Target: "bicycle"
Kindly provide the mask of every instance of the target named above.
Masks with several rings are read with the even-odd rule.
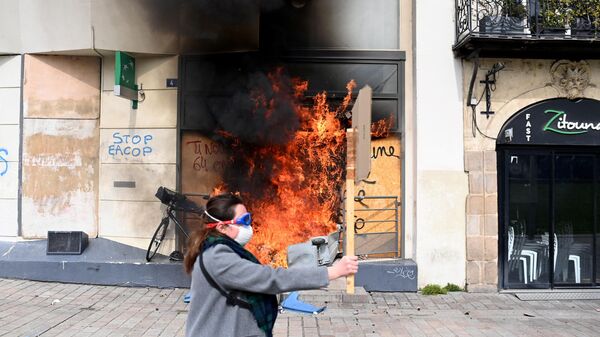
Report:
[[[175,211],[193,212],[191,213],[201,214],[204,212],[204,208],[200,207],[196,203],[189,199],[184,195],[171,190],[162,186],[158,188],[158,189],[155,195],[167,208],[163,217],[150,242],[146,255],[147,262],[150,262],[155,255],[165,237],[170,221],[173,221],[186,238],[189,239],[189,235],[175,215]],[[174,251],[171,255],[175,253]]]

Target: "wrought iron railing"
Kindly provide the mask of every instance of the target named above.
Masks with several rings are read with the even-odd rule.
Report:
[[[457,45],[469,37],[491,37],[537,39],[549,38],[560,39],[600,39],[600,5],[597,1],[589,0],[578,0],[574,1],[562,0],[456,0],[456,37]]]
[[[354,198],[356,219],[354,219],[355,255],[365,256],[376,254],[392,254],[397,257],[400,255],[399,248],[400,210],[401,203],[396,196],[367,196],[362,189]],[[352,230],[352,225],[348,226],[346,222],[346,230]]]

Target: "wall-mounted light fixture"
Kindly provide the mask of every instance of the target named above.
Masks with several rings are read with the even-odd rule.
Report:
[[[491,92],[495,90],[496,74],[504,68],[504,64],[499,62],[493,65],[491,69],[487,72],[485,80],[479,82],[485,84],[485,90],[479,99],[473,97],[474,88],[480,63],[479,56],[480,49],[477,49],[470,54],[466,59],[473,62],[473,70],[469,86],[467,97],[467,106],[471,108],[472,132],[473,137],[476,137],[477,133],[481,134],[485,138],[496,140],[497,139],[484,133],[479,127],[477,122],[476,113],[477,106],[483,98],[484,93],[486,96],[486,110],[480,113],[485,114],[488,119],[489,115],[495,113],[489,109],[491,109]]]
[[[491,91],[495,91],[496,85],[496,75],[500,70],[504,69],[505,65],[500,62],[498,62],[493,65],[491,69],[486,73],[485,80],[480,81],[480,83],[485,84],[486,111],[481,111],[481,114],[485,114],[487,118],[495,112],[491,110]]]

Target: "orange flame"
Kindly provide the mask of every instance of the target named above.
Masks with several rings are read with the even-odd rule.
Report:
[[[346,109],[350,101],[351,92],[355,85],[353,81],[348,85],[348,93],[342,105],[333,111],[327,103],[326,92],[317,94],[311,107],[307,107],[297,104],[296,110],[301,122],[301,127],[289,143],[279,147],[271,146],[258,149],[258,158],[269,155],[273,160],[270,184],[274,193],[258,200],[251,195],[245,196],[247,207],[255,212],[255,235],[248,248],[264,263],[269,263],[276,266],[285,266],[287,246],[305,241],[312,236],[326,235],[336,229],[337,216],[341,200],[340,192],[345,172],[345,132],[337,115]],[[308,82],[296,81],[294,97],[301,98],[308,87]],[[253,163],[249,166],[255,169],[259,163]],[[252,180],[252,171],[247,177]]]
[[[394,120],[391,116],[390,118],[382,119],[375,122],[371,124],[371,137],[374,138],[385,138],[389,136],[389,133],[393,123]]]
[[[281,68],[268,75],[272,91],[279,94],[291,88],[293,92],[286,98],[291,101],[300,126],[285,144],[257,145],[244,146],[233,134],[222,131],[216,132],[231,142],[232,150],[238,161],[244,164],[243,177],[232,177],[244,181],[249,185],[253,184],[254,188],[239,191],[253,217],[254,236],[247,248],[263,263],[279,266],[286,266],[286,252],[289,245],[307,241],[312,236],[326,235],[336,230],[336,224],[340,222],[340,207],[342,203],[342,190],[345,177],[346,139],[345,129],[341,120],[352,100],[352,92],[357,84],[352,80],[346,86],[347,93],[339,106],[334,109],[328,104],[326,92],[317,93],[309,107],[301,103],[308,88],[308,82],[294,79],[292,88],[281,83],[282,71]],[[262,110],[266,119],[271,118],[279,103],[256,88],[250,95],[255,111]],[[372,133],[377,136],[386,136],[392,120],[374,123]],[[216,187],[212,194],[218,194],[227,191],[229,181]],[[266,177],[266,181],[255,182]]]

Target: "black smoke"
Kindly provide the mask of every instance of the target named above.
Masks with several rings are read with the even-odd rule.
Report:
[[[248,72],[237,78],[236,84],[229,84],[236,88],[234,92],[230,86],[224,90],[233,94],[223,97],[212,97],[209,101],[211,114],[214,121],[214,128],[208,136],[221,143],[230,150],[231,161],[224,173],[223,177],[229,190],[259,198],[267,194],[274,194],[276,187],[273,183],[277,162],[274,156],[283,154],[286,145],[292,140],[302,123],[296,109],[299,102],[294,95],[294,80],[281,68],[271,67]]]
[[[281,145],[288,142],[301,125],[295,109],[296,102],[293,96],[294,89],[292,79],[281,69],[273,69],[269,72],[263,71],[255,71],[242,75],[236,79],[237,83],[233,83],[227,91],[233,93],[229,96],[213,97],[208,99],[211,115],[215,122],[214,127],[215,137],[220,138],[231,136],[245,144],[258,145]]]

